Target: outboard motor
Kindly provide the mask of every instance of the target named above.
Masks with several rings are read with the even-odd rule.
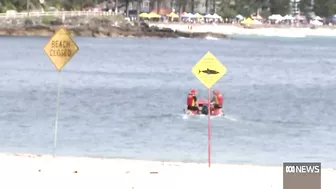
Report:
[[[204,104],[203,106],[202,104],[202,108],[201,113],[205,115],[208,115],[208,105]]]

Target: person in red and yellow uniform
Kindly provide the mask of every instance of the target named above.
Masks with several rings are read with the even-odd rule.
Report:
[[[218,89],[215,89],[213,92],[214,95],[211,101],[211,110],[218,109],[222,109],[224,98],[222,94],[220,93]]]
[[[193,111],[198,111],[199,109],[199,107],[197,101],[197,96],[196,98],[197,91],[194,89],[192,89],[188,95],[187,100],[187,109]]]

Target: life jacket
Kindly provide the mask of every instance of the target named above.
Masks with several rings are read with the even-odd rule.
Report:
[[[187,98],[187,105],[192,107],[196,106],[196,101],[195,103],[194,96],[191,94],[189,94]]]
[[[223,104],[223,96],[221,94],[217,94],[216,96],[215,94],[215,102],[217,105],[222,106]]]

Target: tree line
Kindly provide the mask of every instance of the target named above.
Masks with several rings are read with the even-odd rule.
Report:
[[[291,14],[297,7],[303,15],[309,15],[313,12],[317,15],[323,17],[329,17],[336,14],[336,0],[301,0],[296,7],[290,5],[290,0],[203,0],[205,3],[206,9],[205,13],[216,13],[224,17],[233,17],[239,14],[244,16],[248,16],[254,13],[258,12],[261,16],[266,17],[273,14],[279,14],[284,15]],[[112,6],[113,11],[117,6],[119,8],[128,7],[127,5],[132,2],[141,2],[144,0],[45,0],[42,5],[39,0],[0,0],[0,11],[4,12],[8,10],[26,11],[26,10],[39,8],[47,6],[52,6],[59,9],[70,10],[80,10],[86,7],[91,7],[97,4],[105,2]],[[194,12],[196,7],[202,0],[150,0],[149,2],[150,10],[157,8],[165,8],[174,6],[177,12]],[[291,0],[295,2],[300,0]]]

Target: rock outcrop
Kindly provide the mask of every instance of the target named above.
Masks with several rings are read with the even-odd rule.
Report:
[[[170,38],[176,38],[180,37],[191,38],[198,38],[213,37],[217,38],[226,39],[231,38],[228,36],[223,34],[207,33],[191,32],[175,31],[169,28],[159,28],[155,26],[149,27],[147,23],[142,23],[133,25],[130,23],[123,24],[119,26],[113,26],[106,21],[106,23],[100,20],[98,25],[95,23],[99,22],[94,20],[87,24],[72,25],[66,26],[73,36],[103,37],[147,37]],[[30,22],[23,27],[4,27],[0,28],[0,35],[5,36],[52,36],[59,27],[60,26],[50,25],[32,25]]]

